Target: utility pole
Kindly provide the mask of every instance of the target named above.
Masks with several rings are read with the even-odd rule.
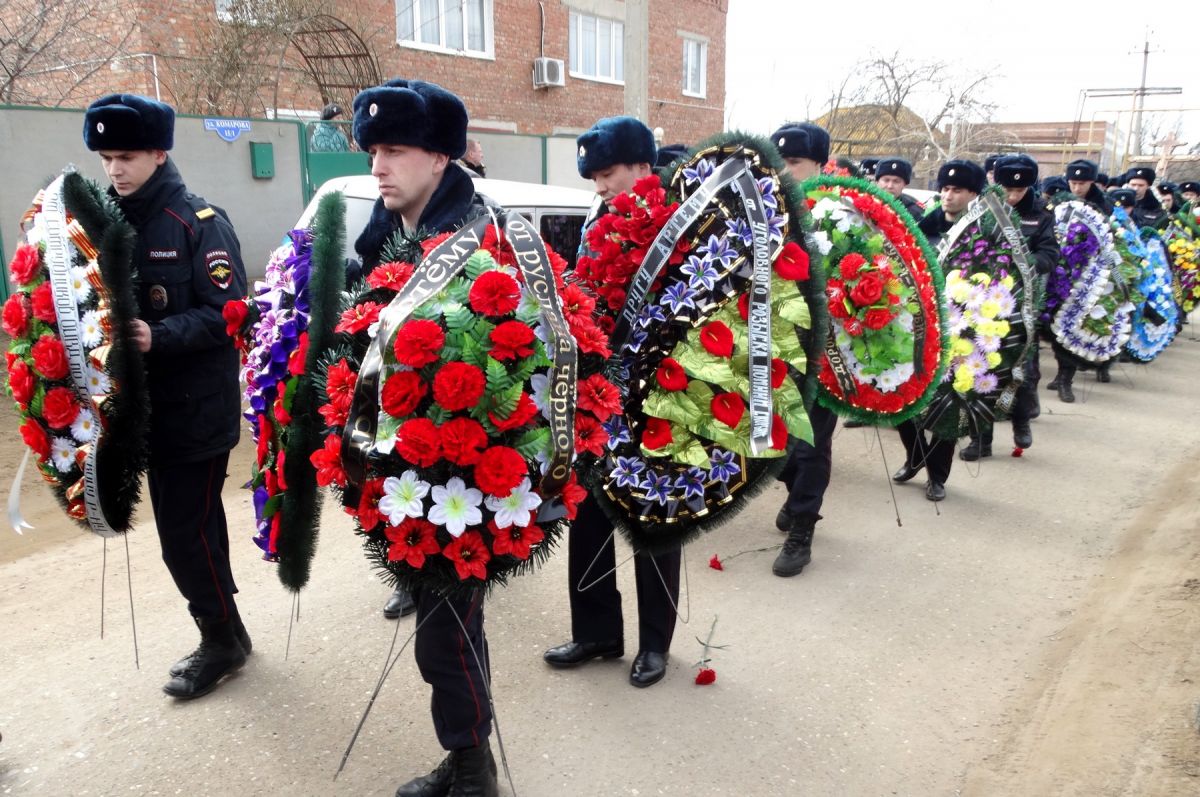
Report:
[[[1149,31],[1148,26],[1145,30],[1142,53],[1143,57],[1143,65],[1140,84],[1134,96],[1133,121],[1135,150],[1133,154],[1142,155],[1143,143],[1143,136],[1142,123],[1144,104],[1144,99],[1147,93],[1146,85],[1148,70],[1148,59],[1151,52],[1149,45]]]

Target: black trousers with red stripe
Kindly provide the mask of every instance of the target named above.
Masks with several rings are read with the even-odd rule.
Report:
[[[492,715],[487,691],[490,680],[489,656],[484,628],[483,597],[480,593],[472,598],[444,598],[434,593],[418,589],[413,595],[417,604],[415,650],[415,659],[423,680],[432,687],[431,712],[436,735],[443,748],[449,751],[479,746],[490,736]]]
[[[228,529],[221,494],[226,475],[229,456],[227,452],[212,458],[197,462],[150,466],[148,477],[148,487],[162,551],[162,557],[180,592],[188,600],[188,609],[194,617],[219,620],[229,619],[238,613],[232,596],[237,592],[230,566]]]

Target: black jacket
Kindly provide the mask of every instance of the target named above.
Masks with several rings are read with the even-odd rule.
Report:
[[[1152,190],[1148,188],[1142,199],[1137,201],[1130,215],[1136,226],[1140,228],[1147,227],[1158,229],[1164,229],[1170,221],[1170,214],[1162,206],[1159,200],[1154,195]]]
[[[139,317],[150,325],[152,341],[145,359],[151,404],[150,437],[151,460],[154,465],[201,461],[231,450],[238,442],[241,420],[239,361],[232,340],[226,335],[222,309],[227,301],[245,296],[247,284],[237,236],[223,211],[209,207],[204,200],[189,193],[173,163],[169,158],[139,190],[123,198],[110,188],[111,195],[139,235],[133,259],[138,278]]]
[[[922,218],[918,219],[918,227],[928,240],[931,245],[936,249],[941,240],[953,227],[955,222],[946,218],[943,208],[939,206]]]
[[[924,209],[916,199],[906,194],[902,193],[897,199],[918,223],[924,217],[925,213]]]
[[[1062,256],[1056,237],[1054,213],[1047,208],[1043,200],[1031,189],[1014,208],[1021,221],[1021,230],[1033,258],[1033,264],[1040,275],[1048,275]]]

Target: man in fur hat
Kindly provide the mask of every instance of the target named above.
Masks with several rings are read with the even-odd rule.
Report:
[[[919,201],[903,192],[912,181],[912,167],[910,162],[902,158],[887,158],[879,161],[876,167],[875,178],[876,183],[900,202],[915,220],[920,220],[924,215],[924,210]]]

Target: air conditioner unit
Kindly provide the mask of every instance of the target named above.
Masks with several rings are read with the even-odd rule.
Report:
[[[544,57],[539,57],[534,59],[533,68],[533,84],[535,89],[565,85],[565,67],[564,60]]]

